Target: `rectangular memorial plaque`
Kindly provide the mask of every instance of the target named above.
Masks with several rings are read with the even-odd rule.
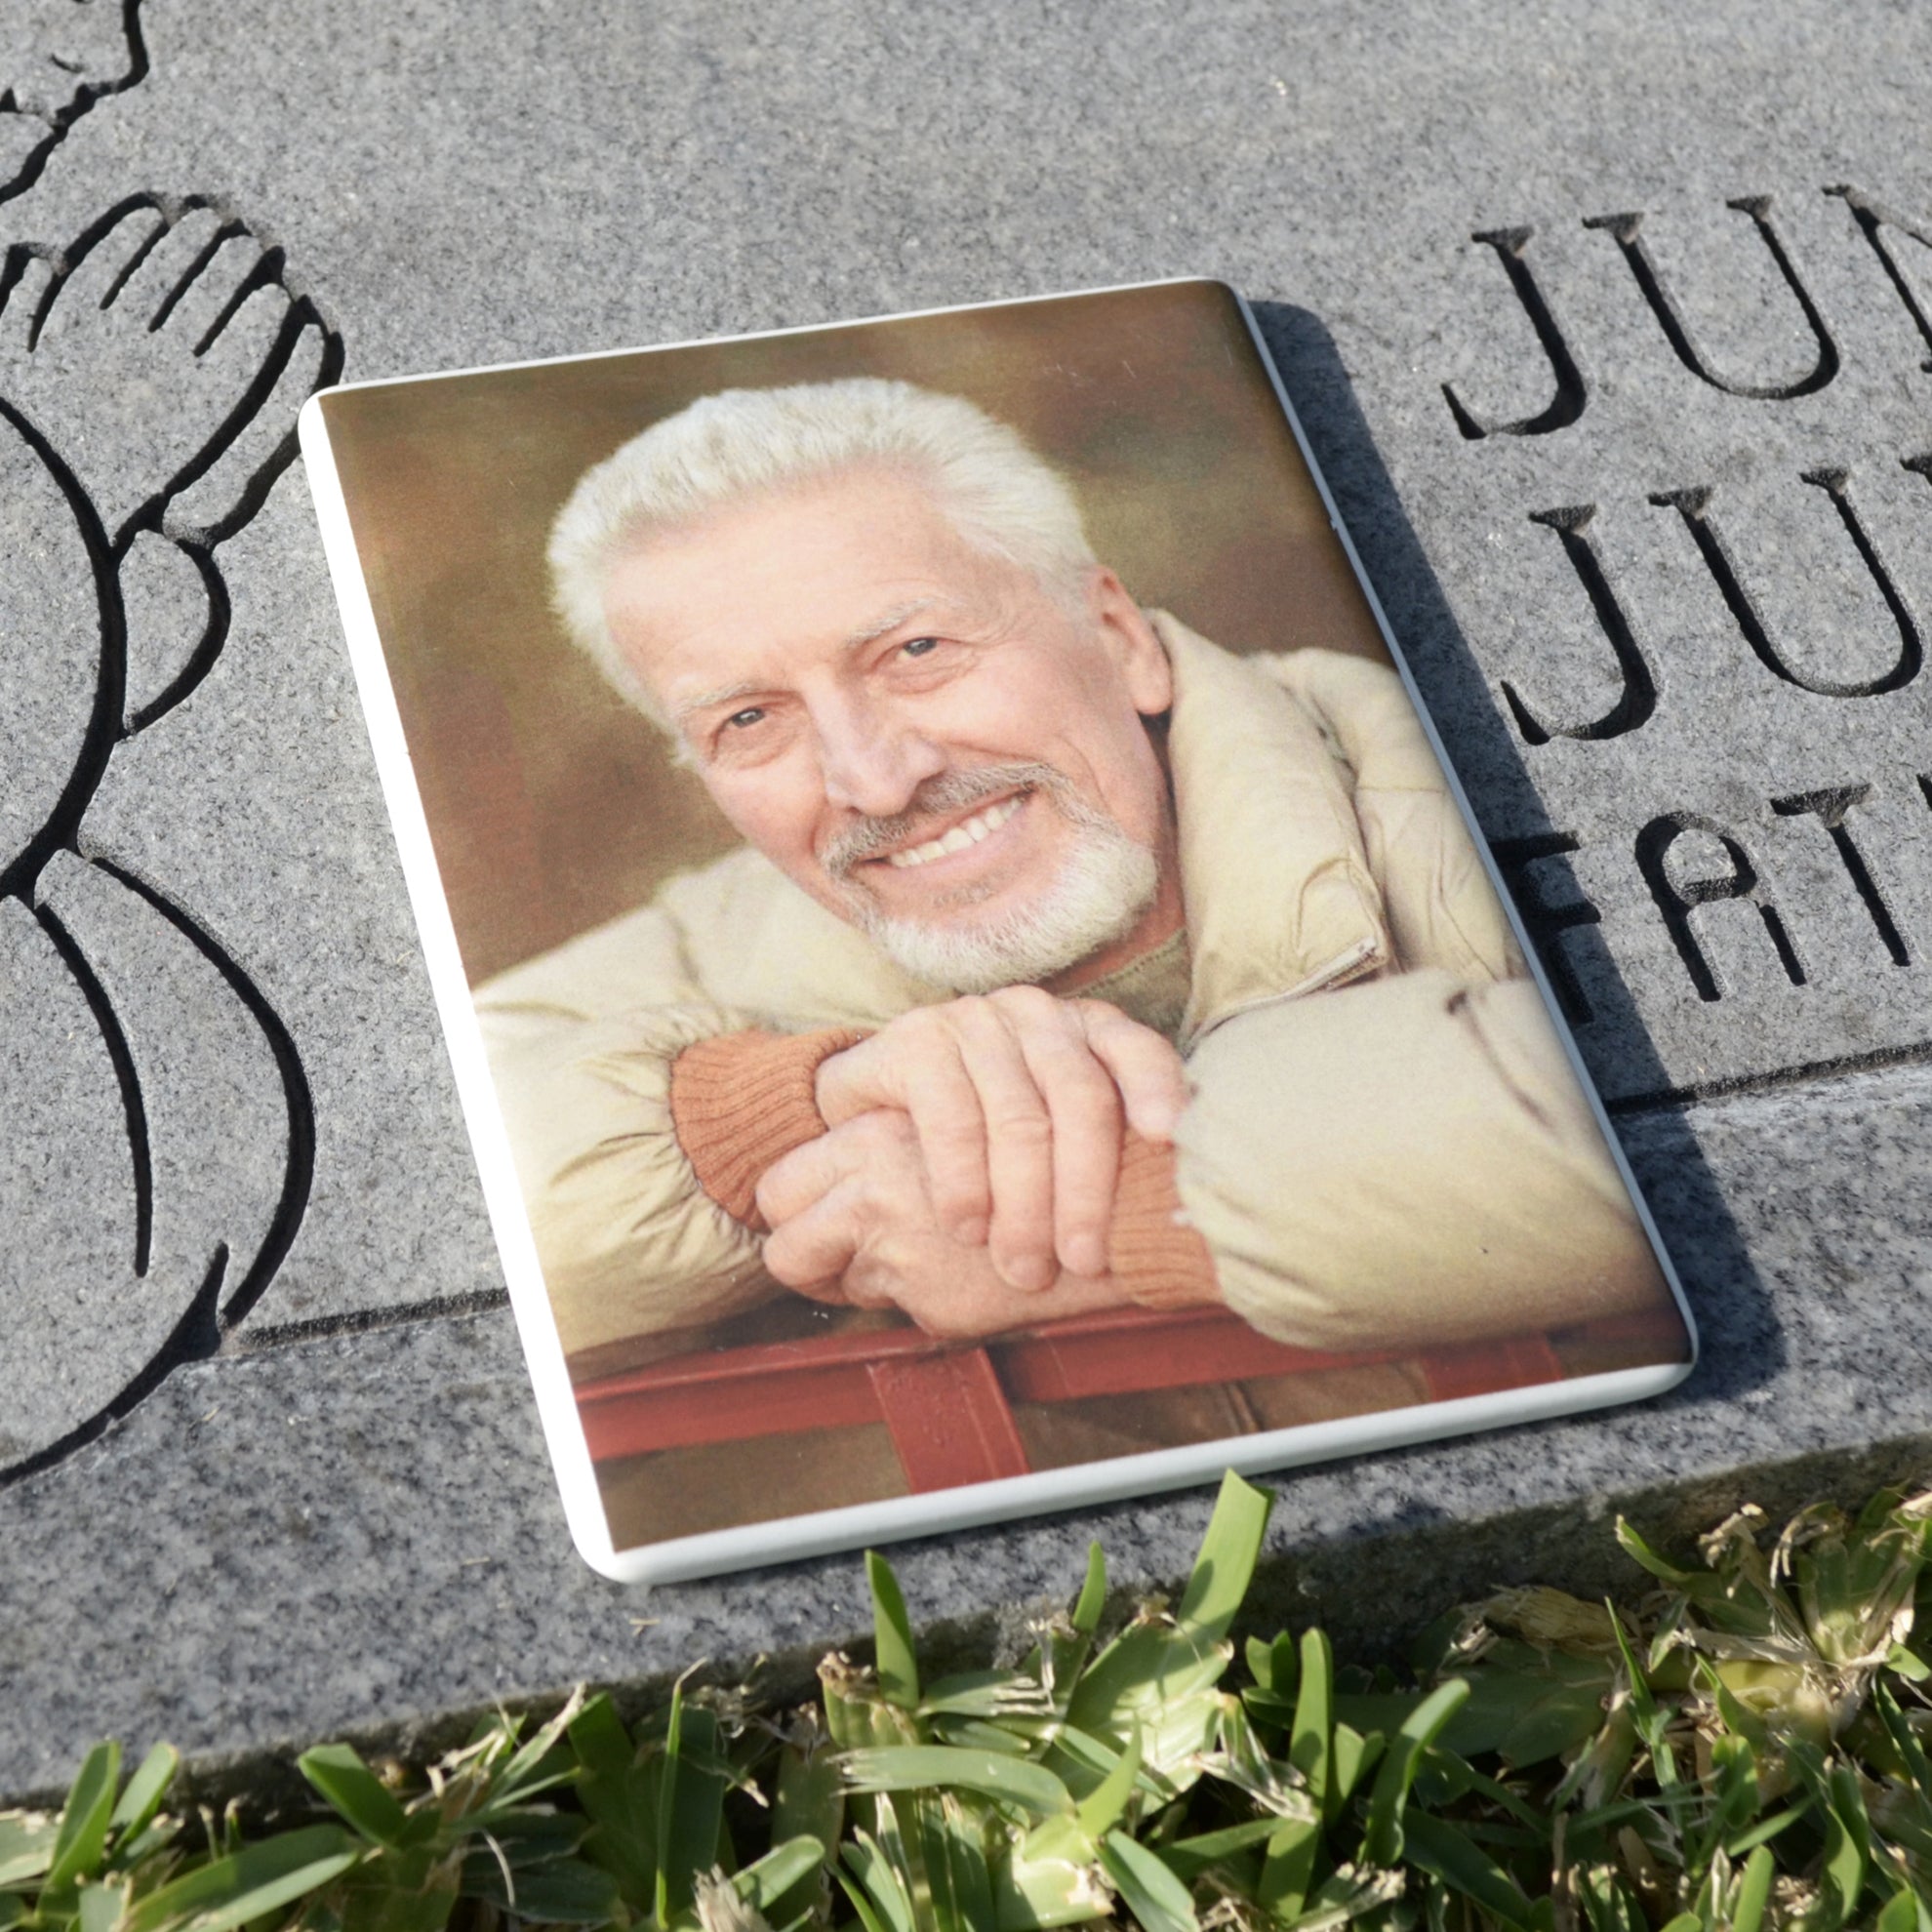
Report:
[[[568,1515],[584,1556],[617,1579],[667,1579],[1577,1410],[1663,1391],[1687,1374],[1695,1347],[1679,1289],[1240,299],[1218,282],[1187,281],[329,390],[303,411],[302,438],[378,757]]]

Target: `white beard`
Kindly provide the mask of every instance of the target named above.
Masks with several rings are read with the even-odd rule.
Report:
[[[931,922],[886,915],[868,899],[854,902],[855,920],[893,962],[917,981],[965,995],[1050,980],[1127,935],[1153,901],[1159,888],[1156,855],[1132,840],[1112,820],[1067,792],[1063,785],[1037,787],[1036,796],[1070,822],[1077,836],[1055,880],[1032,905],[1003,913],[977,927],[967,921]]]

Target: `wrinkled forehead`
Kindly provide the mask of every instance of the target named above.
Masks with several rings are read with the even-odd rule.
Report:
[[[672,689],[692,682],[704,689],[761,676],[784,682],[784,670],[860,647],[925,611],[957,623],[1039,589],[1029,572],[967,541],[925,485],[904,476],[868,472],[800,484],[719,506],[671,528],[642,533],[616,557],[605,577],[605,612],[612,635],[632,670],[675,706],[685,701]]]

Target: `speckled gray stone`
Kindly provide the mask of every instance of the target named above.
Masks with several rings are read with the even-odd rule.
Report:
[[[0,1456],[12,1467],[44,1449],[109,1401],[155,1354],[186,1308],[186,1297],[130,1293],[136,1257],[135,1190],[127,1140],[93,1130],[123,1106],[122,1087],[82,987],[61,956],[58,938],[16,901],[0,901],[0,1084],[7,1131],[0,1143],[0,1294],[13,1318],[0,1331]]]
[[[641,1592],[607,1585],[573,1557],[555,1505],[509,1317],[493,1312],[250,1348],[177,1373],[114,1433],[8,1494],[9,1590],[23,1608],[0,1624],[0,1677],[15,1685],[4,1771],[16,1789],[54,1782],[80,1735],[169,1736],[197,1754],[237,1758],[327,1731],[391,1741],[433,1733],[493,1701],[553,1696],[578,1680],[660,1686],[698,1657],[731,1678],[765,1654],[772,1694],[798,1689],[821,1649],[863,1637],[870,1617],[856,1555]],[[1281,1479],[1257,1614],[1324,1619],[1356,1654],[1370,1654],[1455,1599],[1507,1578],[1555,1576],[1587,1590],[1633,1580],[1609,1538],[1609,1513],[1625,1507],[1665,1535],[1703,1525],[1747,1492],[1770,1509],[1921,1471],[1932,1458],[1932,1384],[1923,1338],[1932,1307],[1932,1202],[1905,1188],[1877,1215],[1850,1209],[1841,1177],[1861,1171],[1915,1172],[1932,1118],[1932,1071],[1912,1069],[1648,1116],[1632,1135],[1633,1156],[1698,1288],[1708,1352],[1695,1382],[1647,1408],[1356,1461]],[[894,1554],[913,1611],[959,1648],[986,1648],[1015,1618],[1076,1589],[1089,1537],[1102,1537],[1120,1592],[1162,1587],[1184,1574],[1212,1501],[1198,1491],[910,1545]],[[1755,1279],[1741,1265],[1734,1217],[1758,1231]],[[1783,1151],[1795,1132],[1812,1151],[1800,1167]]]
[[[0,1278],[7,1349],[0,1372],[0,1791],[51,1784],[94,1735],[167,1736],[213,1760],[342,1729],[396,1730],[590,1676],[646,1686],[705,1653],[731,1668],[769,1650],[782,1677],[865,1623],[854,1559],[626,1597],[568,1553],[506,1315],[482,1311],[498,1276],[300,477],[277,474],[297,401],[319,379],[399,374],[1184,273],[1219,272],[1249,296],[1483,822],[1514,874],[1704,1322],[1706,1365],[1667,1405],[1299,1473],[1281,1484],[1268,1604],[1330,1617],[1370,1648],[1454,1596],[1505,1578],[1608,1581],[1613,1507],[1683,1527],[1752,1494],[1771,1508],[1932,1466],[1932,1233],[1920,1180],[1932,1092],[1932,754],[1927,747],[1932,543],[1932,172],[1921,136],[1932,25],[1910,5],[1366,6],[1334,0],[966,11],[812,4],[325,4],[281,11],[175,0],[126,16],[37,1],[9,13],[0,60],[1,242],[27,250],[0,321]],[[1207,1514],[1199,1493],[915,1546],[903,1567],[918,1615],[972,1638],[1068,1586],[1097,1525],[1124,1589],[1175,1580]],[[139,1091],[153,1072],[155,1235],[262,1256],[248,1297],[191,1320],[175,1272],[135,1275],[136,1172],[115,1024]],[[101,250],[160,222],[174,251],[233,225],[189,308],[150,332]],[[191,331],[251,262],[263,285],[202,357]],[[75,256],[43,344],[21,317]],[[49,61],[82,12],[112,30]]]

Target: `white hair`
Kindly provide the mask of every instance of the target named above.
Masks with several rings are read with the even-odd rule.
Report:
[[[605,607],[605,580],[611,565],[661,533],[684,527],[720,507],[865,467],[899,472],[924,485],[963,539],[977,547],[1025,568],[1057,593],[1069,594],[1095,559],[1072,489],[1016,431],[967,400],[898,381],[860,378],[768,389],[732,389],[704,396],[633,437],[582,476],[552,526],[547,551],[555,609],[569,633],[622,695],[663,724],[661,710],[612,637]]]

